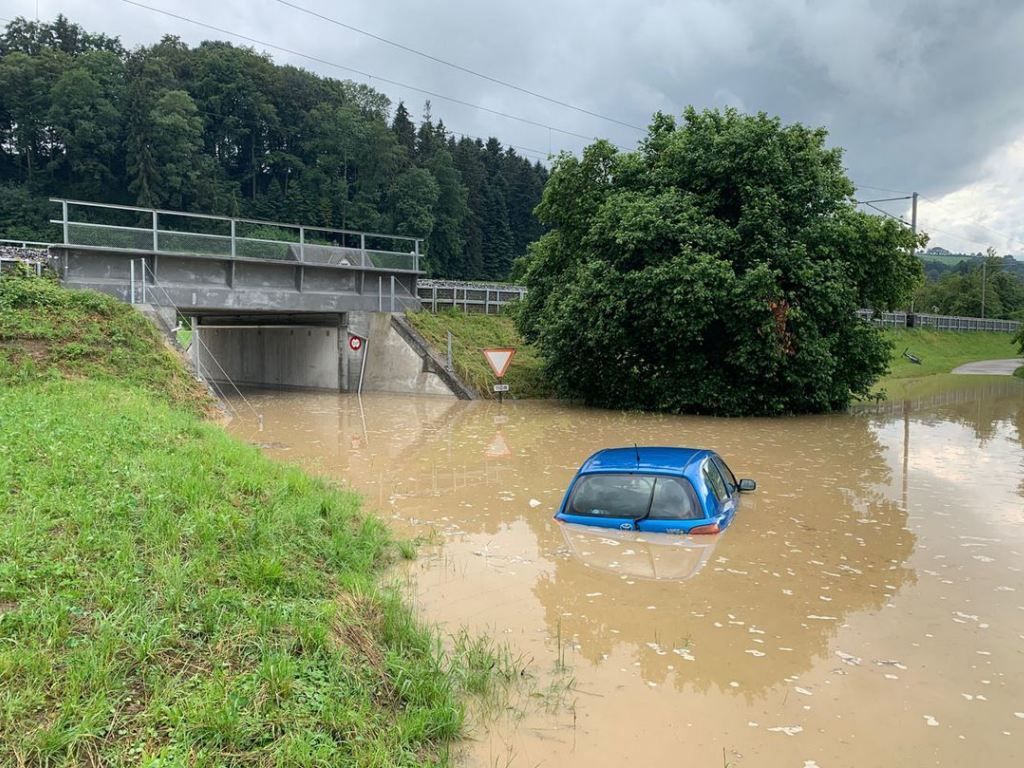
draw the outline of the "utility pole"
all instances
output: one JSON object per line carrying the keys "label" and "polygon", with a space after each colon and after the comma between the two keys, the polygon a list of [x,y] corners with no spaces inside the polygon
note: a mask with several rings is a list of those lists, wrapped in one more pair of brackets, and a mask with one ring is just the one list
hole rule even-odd
{"label": "utility pole", "polygon": [[[915,239],[912,248],[912,257],[916,257],[916,244],[917,222],[917,212],[918,194],[916,191],[912,193],[912,207],[911,228]],[[910,310],[912,316],[914,312],[914,299],[912,295]]]}
{"label": "utility pole", "polygon": [[986,277],[987,259],[987,255],[983,258],[982,269],[982,281],[981,304],[981,316],[983,320],[985,316],[986,283],[987,283]]}
{"label": "utility pole", "polygon": [[[918,194],[917,192],[912,192],[912,219],[911,223],[912,231],[916,239],[917,228],[917,216]],[[913,247],[912,252],[916,256],[916,240]]]}

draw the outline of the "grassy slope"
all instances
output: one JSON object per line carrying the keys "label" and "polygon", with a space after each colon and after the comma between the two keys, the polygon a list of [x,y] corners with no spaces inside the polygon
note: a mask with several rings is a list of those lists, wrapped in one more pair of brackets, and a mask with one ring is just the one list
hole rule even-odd
{"label": "grassy slope", "polygon": [[416,622],[397,594],[378,586],[380,568],[393,551],[383,524],[361,513],[359,499],[269,460],[196,416],[204,397],[140,316],[106,297],[70,292],[42,282],[2,281],[0,290],[0,530],[0,765],[81,766],[419,765],[443,760],[463,721],[462,692],[481,688],[494,661],[479,645],[463,644],[451,657],[441,654],[437,639]]}
{"label": "grassy slope", "polygon": [[447,348],[447,332],[452,331],[454,368],[463,380],[482,394],[490,393],[495,379],[481,351],[488,347],[514,346],[517,351],[505,378],[512,397],[551,397],[552,391],[543,378],[542,362],[536,350],[523,342],[511,318],[504,315],[485,315],[454,310],[432,314],[426,311],[410,313],[409,320],[426,339],[444,356]]}
{"label": "grassy slope", "polygon": [[[911,329],[885,331],[886,335],[895,344],[894,357],[890,372],[878,385],[884,386],[897,380],[950,372],[954,368],[964,363],[983,360],[1019,357],[1019,350],[1013,342],[1013,334],[990,332],[952,332]],[[909,348],[910,353],[922,359],[922,365],[915,365],[901,356],[902,352]]]}
{"label": "grassy slope", "polygon": [[0,284],[0,383],[22,383],[64,377],[117,381],[129,386],[142,388],[180,407],[202,413],[210,404],[206,390],[185,370],[176,354],[165,344],[156,329],[129,306],[97,293],[65,290],[49,280],[25,279],[4,279]]}

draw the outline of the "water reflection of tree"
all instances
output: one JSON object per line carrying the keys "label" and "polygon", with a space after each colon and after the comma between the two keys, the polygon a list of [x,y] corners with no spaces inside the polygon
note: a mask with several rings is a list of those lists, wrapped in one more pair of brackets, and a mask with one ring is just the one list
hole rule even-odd
{"label": "water reflection of tree", "polygon": [[[830,638],[850,613],[881,610],[889,596],[916,578],[905,563],[916,541],[900,503],[885,496],[891,473],[875,434],[865,419],[852,417],[814,419],[778,423],[781,429],[799,424],[785,454],[768,452],[758,461],[760,492],[746,501],[733,527],[722,536],[710,565],[689,581],[647,582],[592,568],[578,557],[559,557],[552,574],[540,578],[534,590],[544,607],[549,629],[578,639],[580,656],[595,664],[626,645],[647,681],[664,683],[673,672],[676,686],[702,691],[714,686],[730,691],[729,682],[738,681],[746,694],[761,691],[809,668],[814,657],[827,653]],[[676,649],[684,649],[697,660],[688,662]],[[551,523],[537,522],[539,538]]]}

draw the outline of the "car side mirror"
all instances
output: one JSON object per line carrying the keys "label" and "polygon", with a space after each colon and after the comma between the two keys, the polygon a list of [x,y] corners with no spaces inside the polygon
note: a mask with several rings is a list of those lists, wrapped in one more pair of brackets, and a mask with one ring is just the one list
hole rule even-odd
{"label": "car side mirror", "polygon": [[756,490],[757,484],[755,480],[751,479],[740,479],[738,483],[738,488],[741,492],[745,492],[752,491]]}

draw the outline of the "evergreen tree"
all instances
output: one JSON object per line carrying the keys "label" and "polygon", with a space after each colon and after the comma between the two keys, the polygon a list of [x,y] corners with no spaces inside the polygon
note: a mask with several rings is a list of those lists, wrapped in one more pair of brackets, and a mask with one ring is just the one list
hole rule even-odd
{"label": "evergreen tree", "polygon": [[427,263],[431,275],[452,278],[462,276],[461,262],[463,254],[465,222],[470,213],[467,203],[467,193],[448,147],[442,146],[428,162],[427,167],[437,183],[438,193],[434,211],[434,226],[426,245]]}
{"label": "evergreen tree", "polygon": [[406,150],[410,159],[414,156],[416,149],[416,129],[403,102],[400,101],[396,109],[391,128],[400,146]]}

